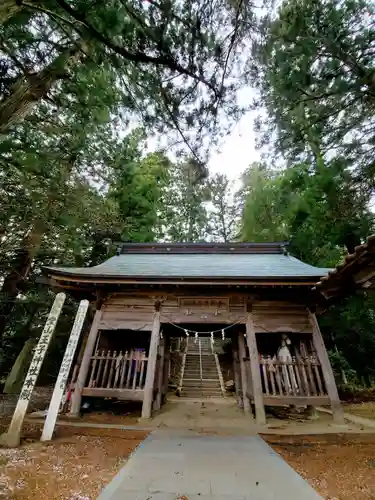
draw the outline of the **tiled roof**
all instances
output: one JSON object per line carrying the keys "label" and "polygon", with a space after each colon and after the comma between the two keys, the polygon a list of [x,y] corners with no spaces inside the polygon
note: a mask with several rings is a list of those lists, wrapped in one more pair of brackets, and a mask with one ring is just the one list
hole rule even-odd
{"label": "tiled roof", "polygon": [[325,295],[326,298],[348,295],[360,288],[370,289],[375,289],[375,234],[368,237],[365,243],[356,247],[353,253],[346,255],[343,261],[333,269],[329,271],[327,275],[322,277],[316,285],[316,289]]}
{"label": "tiled roof", "polygon": [[243,252],[243,245],[237,253],[235,244],[230,246],[234,253],[220,251],[218,252],[203,250],[194,253],[190,251],[186,253],[180,252],[174,253],[142,251],[127,252],[113,257],[99,265],[88,268],[46,267],[48,274],[82,277],[105,278],[116,278],[162,279],[181,278],[192,279],[196,278],[231,279],[262,279],[307,278],[312,281],[316,281],[329,271],[324,268],[316,268],[280,251],[271,253],[267,249],[266,253],[255,253],[253,248],[249,253]]}

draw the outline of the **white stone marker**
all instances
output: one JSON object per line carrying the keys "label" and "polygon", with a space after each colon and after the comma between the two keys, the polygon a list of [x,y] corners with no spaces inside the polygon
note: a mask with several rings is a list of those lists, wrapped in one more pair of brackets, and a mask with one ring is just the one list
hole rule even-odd
{"label": "white stone marker", "polygon": [[51,440],[55,426],[60,405],[66,386],[71,366],[78,343],[86,315],[89,305],[89,300],[82,300],[80,303],[65,352],[64,356],[53,392],[43,430],[41,438],[41,441]]}
{"label": "white stone marker", "polygon": [[37,345],[18,400],[8,431],[0,436],[0,446],[13,447],[19,446],[21,430],[23,422],[31,397],[34,388],[45,356],[63,306],[66,297],[65,293],[58,293],[56,296],[45,325]]}

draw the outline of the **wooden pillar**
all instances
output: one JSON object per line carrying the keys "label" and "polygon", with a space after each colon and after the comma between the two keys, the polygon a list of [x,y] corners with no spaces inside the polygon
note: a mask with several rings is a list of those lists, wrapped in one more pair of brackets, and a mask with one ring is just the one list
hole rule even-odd
{"label": "wooden pillar", "polygon": [[240,364],[241,378],[242,394],[243,400],[243,404],[245,413],[252,415],[251,407],[250,402],[248,398],[247,391],[247,382],[245,362],[244,359],[246,356],[244,337],[244,333],[240,332],[238,335],[239,355]]}
{"label": "wooden pillar", "polygon": [[247,341],[249,352],[252,387],[254,401],[255,405],[256,419],[257,424],[262,425],[266,424],[266,419],[263,398],[263,391],[262,387],[259,363],[259,358],[256,339],[255,329],[251,312],[248,312],[246,325]]}
{"label": "wooden pillar", "polygon": [[344,414],[341,406],[333,372],[328,356],[324,342],[315,313],[314,313],[309,310],[308,313],[309,317],[309,321],[312,327],[313,333],[313,343],[319,360],[321,364],[324,379],[331,405],[333,417],[334,421],[338,424],[344,424]]}
{"label": "wooden pillar", "polygon": [[235,394],[237,402],[239,402],[241,397],[241,379],[239,363],[239,361],[237,339],[233,337],[232,344],[233,367],[233,376],[235,387]]}
{"label": "wooden pillar", "polygon": [[169,337],[165,337],[165,358],[163,370],[163,382],[162,393],[163,401],[161,402],[165,401],[166,396],[168,392],[168,387],[170,371],[170,341]]}
{"label": "wooden pillar", "polygon": [[165,351],[165,339],[163,338],[164,339],[160,339],[159,350],[159,358],[157,378],[157,393],[155,402],[154,406],[155,410],[159,410],[161,407],[162,397],[163,377],[164,373]]}
{"label": "wooden pillar", "polygon": [[94,319],[92,324],[85,348],[84,354],[81,362],[77,379],[72,396],[72,399],[70,411],[70,416],[75,417],[79,416],[80,409],[82,396],[82,392],[85,384],[89,368],[91,359],[95,346],[98,333],[99,325],[102,315],[102,310],[97,310],[95,314]]}
{"label": "wooden pillar", "polygon": [[78,343],[81,332],[89,305],[89,300],[82,300],[80,303],[64,355],[56,382],[45,422],[41,438],[41,441],[51,440],[54,430],[61,402],[66,386],[71,367]]}
{"label": "wooden pillar", "polygon": [[22,426],[33,391],[43,362],[46,354],[59,317],[66,297],[65,293],[58,293],[56,296],[43,330],[38,342],[21,391],[11,422],[7,431],[0,436],[0,446],[13,447],[19,446]]}
{"label": "wooden pillar", "polygon": [[158,349],[159,342],[160,328],[160,302],[155,305],[155,310],[152,329],[150,343],[148,358],[147,371],[145,384],[144,391],[144,395],[142,409],[142,418],[150,418],[151,414],[153,395],[154,382],[155,378],[155,373]]}

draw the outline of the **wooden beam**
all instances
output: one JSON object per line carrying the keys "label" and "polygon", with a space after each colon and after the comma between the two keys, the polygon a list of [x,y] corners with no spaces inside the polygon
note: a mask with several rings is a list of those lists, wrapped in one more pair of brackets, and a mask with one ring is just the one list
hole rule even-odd
{"label": "wooden beam", "polygon": [[166,396],[168,392],[169,375],[170,371],[170,340],[169,336],[166,336],[165,341],[165,358],[163,370],[163,379],[162,396],[164,396],[162,402],[165,401]]}
{"label": "wooden beam", "polygon": [[140,389],[133,390],[131,389],[92,388],[86,388],[82,390],[82,395],[89,397],[110,397],[119,399],[123,400],[136,401],[143,401],[144,391]]}
{"label": "wooden beam", "polygon": [[235,345],[235,340],[234,338],[232,343],[233,345],[232,351],[233,359],[233,376],[235,387],[235,393],[237,402],[239,402],[241,393],[241,379],[239,363],[238,349],[236,343]]}
{"label": "wooden beam", "polygon": [[164,371],[165,353],[165,349],[166,345],[165,340],[164,338],[160,340],[160,356],[158,365],[157,382],[157,392],[155,401],[154,406],[155,410],[159,410],[161,407],[162,397],[163,379]]}
{"label": "wooden beam", "polygon": [[354,281],[358,284],[364,283],[375,276],[375,267],[373,264],[367,266],[363,269],[355,274],[353,276]]}
{"label": "wooden beam", "polygon": [[98,329],[102,314],[102,310],[97,310],[95,314],[94,318],[87,341],[84,353],[80,367],[77,379],[72,396],[72,399],[70,411],[70,415],[74,417],[78,417],[80,410],[82,395],[82,391],[84,387],[86,380],[90,364],[91,359],[95,346],[98,333]]}
{"label": "wooden beam", "polygon": [[244,334],[245,333],[241,332],[238,334],[239,356],[240,363],[241,379],[242,395],[244,411],[252,416],[251,406],[247,394],[248,390],[247,385],[247,380],[245,362],[244,360],[246,356],[245,347]]}
{"label": "wooden beam", "polygon": [[284,406],[288,405],[305,406],[312,406],[327,405],[330,401],[328,396],[264,396],[263,399],[265,405],[274,406]]}
{"label": "wooden beam", "polygon": [[246,329],[247,337],[246,336],[249,352],[250,364],[252,384],[252,388],[256,415],[256,422],[260,425],[266,424],[266,419],[263,398],[263,392],[261,380],[258,351],[257,347],[255,330],[251,311],[247,315]]}
{"label": "wooden beam", "polygon": [[344,414],[341,406],[333,372],[328,356],[324,342],[317,319],[315,314],[308,310],[309,320],[313,330],[313,343],[319,360],[321,364],[324,379],[331,405],[333,417],[334,421],[339,424],[344,424]]}
{"label": "wooden beam", "polygon": [[153,392],[155,376],[155,372],[157,357],[159,341],[160,329],[160,303],[156,303],[155,308],[152,330],[151,334],[147,370],[146,379],[144,391],[144,396],[142,408],[142,418],[147,419],[151,417],[151,413],[153,396]]}

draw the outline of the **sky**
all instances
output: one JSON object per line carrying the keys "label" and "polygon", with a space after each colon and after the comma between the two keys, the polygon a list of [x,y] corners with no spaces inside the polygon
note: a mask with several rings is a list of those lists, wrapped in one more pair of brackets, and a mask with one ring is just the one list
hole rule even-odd
{"label": "sky", "polygon": [[[226,137],[218,151],[213,151],[208,162],[208,166],[211,173],[221,173],[226,174],[231,180],[238,180],[243,172],[251,163],[260,159],[260,155],[255,146],[254,121],[256,113],[253,111],[248,111],[241,119],[233,129],[232,133]],[[244,86],[236,93],[236,99],[239,106],[247,108],[252,102],[255,96],[254,90],[248,86]]]}
{"label": "sky", "polygon": [[242,172],[254,161],[258,161],[260,156],[255,147],[255,138],[253,130],[253,116],[252,112],[247,112],[237,124],[230,135],[225,138],[222,145],[217,152],[213,152],[209,159],[208,166],[211,173],[221,173],[226,174],[229,178],[234,180],[240,178]]}
{"label": "sky", "polygon": [[[229,179],[238,181],[246,168],[252,163],[260,159],[260,154],[255,145],[254,121],[255,115],[255,111],[247,111],[233,128],[232,132],[224,138],[219,146],[214,146],[211,153],[209,154],[208,167],[211,174],[219,173],[226,174]],[[239,106],[247,108],[250,105],[254,97],[254,90],[246,85],[237,93],[235,98]],[[171,137],[156,135],[148,138],[147,145],[147,152],[151,152],[167,146]],[[172,148],[170,148],[167,153],[170,158],[175,161],[177,159]],[[225,115],[221,119],[226,120]]]}

